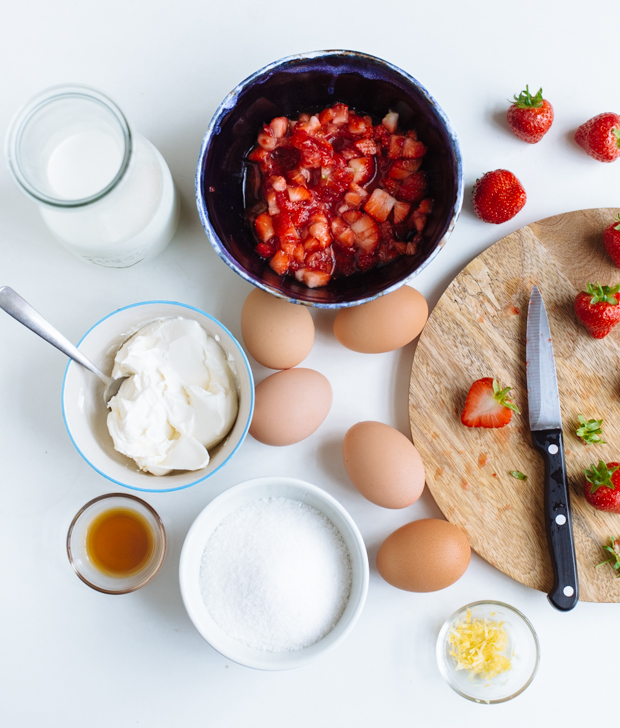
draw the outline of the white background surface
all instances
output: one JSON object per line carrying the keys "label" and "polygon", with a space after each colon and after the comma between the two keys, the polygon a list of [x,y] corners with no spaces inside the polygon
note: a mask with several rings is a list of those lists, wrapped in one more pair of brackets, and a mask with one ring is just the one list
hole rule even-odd
{"label": "white background surface", "polygon": [[[166,523],[170,548],[162,573],[144,590],[120,598],[98,594],[79,582],[68,563],[63,542],[72,516],[87,500],[115,488],[86,465],[72,447],[62,422],[59,400],[65,358],[3,313],[0,317],[0,724],[6,728],[102,726],[314,727],[443,726],[601,725],[617,715],[618,605],[579,604],[572,614],[557,614],[543,595],[515,583],[475,555],[460,582],[437,594],[402,593],[382,581],[373,566],[377,547],[390,532],[408,521],[439,513],[428,493],[407,510],[391,512],[367,503],[349,484],[339,455],[343,434],[356,421],[377,418],[408,434],[407,389],[413,345],[393,354],[366,356],[343,349],[331,335],[332,313],[313,311],[318,339],[305,365],[323,372],[333,384],[335,404],[322,428],[308,441],[283,449],[270,449],[248,438],[235,460],[208,482],[177,493],[146,495]],[[268,62],[296,52],[347,47],[383,57],[417,77],[444,107],[461,140],[465,171],[466,202],[460,220],[444,251],[414,283],[432,304],[466,261],[498,239],[529,222],[563,211],[620,204],[620,162],[605,165],[588,158],[571,140],[576,126],[600,111],[620,111],[617,77],[616,2],[567,2],[482,0],[415,3],[410,0],[294,3],[214,2],[153,0],[86,2],[25,0],[4,4],[0,33],[0,133],[3,137],[12,115],[31,95],[48,86],[71,81],[96,86],[117,102],[134,126],[160,149],[168,162],[182,197],[181,229],[167,251],[154,262],[123,271],[89,268],[60,248],[49,235],[34,205],[19,193],[5,168],[0,169],[0,285],[11,285],[75,342],[93,323],[120,306],[155,298],[181,301],[211,312],[238,336],[241,306],[250,288],[218,259],[203,234],[193,200],[194,171],[202,136],[217,105],[238,82]],[[270,474],[300,477],[322,486],[343,503],[361,528],[371,559],[371,581],[366,609],[348,641],[321,662],[291,673],[263,674],[230,663],[204,643],[184,612],[177,580],[178,555],[187,530],[199,511],[221,490],[246,479]],[[445,686],[435,664],[434,641],[443,619],[468,601],[488,598],[506,601],[525,612],[538,630],[542,653],[539,675],[528,691],[510,703],[491,707],[469,704]],[[485,225],[472,215],[469,192],[477,176],[503,166],[522,179],[529,202],[516,218],[501,226]],[[526,145],[511,134],[504,121],[507,101],[527,83],[543,90],[555,108],[555,125],[539,145]],[[256,364],[258,381],[268,373]]]}

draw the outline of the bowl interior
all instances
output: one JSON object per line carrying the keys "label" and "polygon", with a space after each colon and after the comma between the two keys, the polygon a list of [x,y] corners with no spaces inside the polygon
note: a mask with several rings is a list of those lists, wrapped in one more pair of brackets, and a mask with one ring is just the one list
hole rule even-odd
{"label": "bowl interior", "polygon": [[[517,696],[531,683],[537,671],[539,659],[538,639],[532,625],[522,613],[506,604],[498,602],[477,602],[464,607],[447,619],[439,634],[437,644],[437,659],[440,670],[444,678],[453,689],[462,696],[475,702],[490,704],[504,702]],[[511,658],[511,669],[489,680],[477,676],[473,678],[467,670],[456,671],[456,662],[450,653],[452,649],[448,639],[450,629],[457,623],[465,620],[469,609],[472,620],[488,618],[493,621],[503,622],[508,634],[509,645],[506,652]]]}
{"label": "bowl interior", "polygon": [[69,362],[65,375],[62,396],[63,414],[69,435],[81,455],[98,472],[119,485],[142,491],[169,491],[188,487],[210,476],[226,463],[240,445],[247,433],[252,416],[254,403],[254,388],[251,370],[245,354],[237,341],[218,321],[202,311],[179,303],[155,301],[137,304],[116,311],[93,326],[77,346],[104,373],[111,374],[115,355],[122,343],[145,324],[158,318],[181,317],[195,320],[218,341],[227,354],[236,379],[239,399],[239,412],[233,427],[225,439],[210,451],[211,459],[207,467],[197,471],[181,471],[158,477],[141,471],[135,462],[115,450],[106,424],[107,412],[103,398],[104,386],[95,376],[73,361]]}
{"label": "bowl interior", "polygon": [[[244,278],[275,294],[313,305],[335,307],[362,302],[394,288],[423,268],[445,242],[459,212],[462,199],[462,173],[458,144],[443,111],[420,84],[398,68],[372,56],[348,51],[332,51],[293,57],[273,64],[241,83],[220,106],[205,137],[198,164],[196,186],[197,202],[203,224],[212,243],[223,259]],[[423,242],[414,256],[401,256],[389,264],[362,274],[332,280],[326,288],[310,289],[290,276],[281,279],[254,251],[254,236],[245,212],[244,188],[247,169],[246,155],[256,143],[256,137],[262,126],[276,116],[296,117],[299,113],[317,111],[338,101],[344,102],[357,111],[372,115],[377,123],[390,109],[399,112],[401,126],[405,129],[415,128],[429,149],[424,164],[435,204],[424,232]]]}
{"label": "bowl interior", "polygon": [[[337,501],[316,486],[294,479],[273,477],[251,480],[229,489],[212,501],[200,514],[188,532],[182,551],[180,563],[180,583],[184,604],[192,621],[204,639],[221,654],[242,665],[265,670],[283,670],[299,667],[313,661],[342,640],[349,633],[362,610],[367,593],[369,576],[368,558],[362,537],[352,519]],[[298,500],[323,512],[340,532],[350,554],[352,574],[352,584],[348,603],[337,625],[322,639],[310,646],[299,651],[272,653],[248,647],[228,636],[211,617],[204,603],[200,587],[200,571],[203,552],[212,533],[225,517],[245,504],[258,499],[271,497],[280,497]]]}

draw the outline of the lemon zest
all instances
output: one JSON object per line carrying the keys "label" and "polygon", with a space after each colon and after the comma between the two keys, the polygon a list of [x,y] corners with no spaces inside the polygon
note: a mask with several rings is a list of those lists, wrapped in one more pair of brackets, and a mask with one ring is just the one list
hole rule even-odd
{"label": "lemon zest", "polygon": [[479,677],[483,679],[491,679],[512,668],[511,658],[505,655],[509,643],[508,634],[503,622],[492,621],[486,618],[472,620],[471,611],[467,610],[465,619],[453,626],[450,630],[448,638],[449,644],[452,648],[450,653],[456,662],[456,670],[466,670],[470,672],[472,677]]}

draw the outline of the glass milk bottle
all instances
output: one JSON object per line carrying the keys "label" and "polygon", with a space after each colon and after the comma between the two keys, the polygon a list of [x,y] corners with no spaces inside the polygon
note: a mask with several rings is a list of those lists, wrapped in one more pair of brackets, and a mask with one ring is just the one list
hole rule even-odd
{"label": "glass milk bottle", "polygon": [[71,252],[85,261],[102,266],[124,268],[152,258],[164,250],[174,235],[179,220],[179,207],[173,179],[164,158],[148,140],[131,129],[121,111],[110,99],[93,89],[82,86],[60,86],[48,89],[34,98],[18,112],[7,134],[6,149],[10,169],[19,188],[37,203],[46,224],[57,240]]}

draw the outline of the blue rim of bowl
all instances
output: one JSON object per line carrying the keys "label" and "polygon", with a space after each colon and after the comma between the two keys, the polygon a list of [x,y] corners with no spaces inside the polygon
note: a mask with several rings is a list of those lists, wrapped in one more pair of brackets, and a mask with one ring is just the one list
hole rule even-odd
{"label": "blue rim of bowl", "polygon": [[111,482],[134,491],[155,493],[172,492],[182,490],[193,486],[211,477],[225,466],[238,450],[246,437],[252,420],[255,399],[253,374],[246,355],[236,338],[222,323],[209,314],[193,306],[172,301],[162,300],[152,300],[132,304],[115,310],[98,321],[85,333],[77,344],[78,348],[90,333],[98,326],[109,318],[123,311],[140,306],[156,304],[162,304],[173,305],[192,310],[203,315],[218,325],[231,337],[241,354],[250,378],[250,391],[251,395],[250,408],[248,420],[240,439],[228,458],[213,471],[193,482],[179,487],[155,489],[135,487],[114,479],[95,466],[85,455],[78,446],[73,437],[66,417],[65,406],[65,387],[70,365],[75,362],[70,361],[67,365],[63,379],[61,398],[63,420],[70,439],[79,454],[88,464],[91,468]]}
{"label": "blue rim of bowl", "polygon": [[[224,99],[215,111],[204,136],[199,155],[195,179],[195,197],[199,216],[210,243],[218,255],[228,266],[249,283],[277,297],[292,303],[320,308],[333,309],[353,307],[367,303],[400,288],[422,272],[436,257],[443,248],[453,230],[462,208],[464,193],[463,170],[462,156],[457,136],[447,116],[440,105],[420,82],[401,68],[381,58],[357,51],[345,50],[335,50],[315,51],[288,56],[266,65],[239,83]],[[351,302],[325,303],[310,303],[287,296],[249,275],[227,252],[206,214],[206,201],[202,206],[201,198],[205,153],[224,115],[234,107],[241,92],[259,77],[288,62],[299,60],[342,55],[352,55],[378,62],[406,78],[415,86],[434,109],[445,126],[446,132],[451,142],[456,164],[457,194],[449,224],[443,236],[427,259],[411,274],[374,295]]]}
{"label": "blue rim of bowl", "polygon": [[[263,476],[238,483],[215,497],[194,519],[184,539],[179,560],[179,584],[183,603],[187,613],[195,628],[204,640],[219,654],[241,666],[265,672],[282,672],[292,669],[298,669],[314,662],[338,646],[351,632],[360,618],[367,600],[370,577],[370,568],[367,550],[362,534],[351,515],[335,497],[315,484],[296,478],[285,476]],[[183,566],[186,555],[186,545],[203,513],[217,502],[233,496],[235,491],[250,491],[268,482],[284,485],[288,484],[294,487],[302,487],[312,492],[316,492],[336,509],[348,525],[363,556],[364,567],[361,580],[361,597],[348,624],[343,630],[338,639],[312,658],[300,659],[292,666],[281,668],[272,668],[241,662],[213,645],[194,621],[192,607],[188,603],[185,591],[185,582],[181,576]],[[303,649],[290,654],[302,653]]]}

